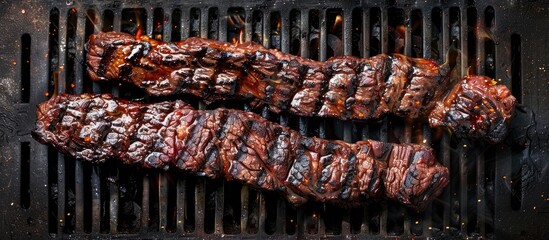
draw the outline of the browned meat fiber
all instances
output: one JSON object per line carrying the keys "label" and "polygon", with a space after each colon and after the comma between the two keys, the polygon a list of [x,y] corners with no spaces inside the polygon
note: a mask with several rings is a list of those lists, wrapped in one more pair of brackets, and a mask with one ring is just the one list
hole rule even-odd
{"label": "browned meat fiber", "polygon": [[92,80],[99,81],[117,80],[134,84],[152,95],[192,94],[208,102],[227,99],[250,99],[254,106],[267,105],[273,112],[284,111],[303,116],[316,116],[358,120],[377,119],[387,114],[429,122],[431,127],[450,127],[459,137],[482,138],[493,143],[501,141],[505,137],[516,100],[505,86],[496,84],[491,78],[481,76],[467,77],[461,81],[449,78],[451,68],[447,65],[440,66],[429,60],[398,55],[380,55],[369,58],[358,58],[350,56],[334,57],[325,62],[314,61],[268,49],[254,43],[233,44],[198,38],[190,38],[181,42],[160,42],[144,36],[138,39],[126,33],[109,32],[92,35],[87,45],[88,52],[87,61],[89,74]]}
{"label": "browned meat fiber", "polygon": [[389,144],[371,140],[349,143],[302,136],[294,130],[269,121],[253,113],[230,109],[196,110],[181,101],[146,104],[137,103],[114,98],[110,95],[63,95],[54,97],[39,105],[37,112],[37,124],[32,136],[39,142],[49,144],[64,153],[85,161],[101,162],[110,159],[119,159],[124,163],[159,169],[175,168],[190,174],[238,181],[259,189],[279,192],[295,205],[300,205],[309,200],[342,204],[356,205],[373,196],[385,196],[420,211],[431,200],[440,194],[449,181],[449,170],[437,162],[433,150],[426,146],[411,144]]}

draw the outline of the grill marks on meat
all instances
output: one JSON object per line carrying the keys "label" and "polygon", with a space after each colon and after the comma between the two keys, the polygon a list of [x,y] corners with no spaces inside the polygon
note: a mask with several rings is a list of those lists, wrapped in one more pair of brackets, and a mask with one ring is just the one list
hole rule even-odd
{"label": "grill marks on meat", "polygon": [[116,99],[109,95],[59,95],[39,105],[37,113],[37,128],[32,134],[37,141],[50,144],[65,153],[85,161],[103,161],[117,158],[127,164],[139,165],[148,168],[166,169],[170,167],[179,169],[188,173],[212,177],[223,177],[229,180],[236,180],[260,189],[280,192],[292,203],[301,204],[309,200],[356,204],[369,197],[383,195],[414,208],[420,209],[441,192],[448,182],[448,170],[436,162],[432,150],[424,146],[409,144],[388,144],[370,140],[358,142],[354,144],[302,136],[295,131],[264,119],[253,113],[227,109],[207,110],[195,110],[181,101],[150,104],[142,104]]}
{"label": "grill marks on meat", "polygon": [[[152,95],[168,95],[184,93],[199,97],[209,103],[218,100],[239,98],[253,100],[253,106],[266,105],[274,112],[287,111],[295,115],[330,117],[355,120],[378,119],[387,114],[413,119],[440,118],[435,122],[431,121],[431,127],[444,126],[456,129],[462,136],[474,138],[486,138],[490,143],[505,137],[507,124],[514,108],[495,108],[497,118],[486,119],[487,124],[479,124],[475,127],[465,121],[451,121],[457,116],[440,116],[433,112],[434,107],[444,103],[446,108],[456,108],[470,107],[462,111],[475,112],[474,104],[458,102],[469,98],[460,86],[449,78],[451,68],[447,65],[439,66],[430,60],[413,58],[397,54],[391,56],[383,55],[363,59],[350,56],[334,57],[323,63],[282,53],[276,50],[269,50],[255,43],[232,44],[204,39],[192,38],[179,42],[168,43],[156,41],[144,36],[137,40],[130,34],[111,32],[91,35],[87,45],[88,53],[88,72],[92,80],[119,80],[133,84],[145,90]],[[514,104],[514,98],[510,95],[503,97],[495,95],[498,91],[487,90],[485,98]],[[454,112],[440,111],[445,114]],[[487,77],[475,77],[487,80]],[[489,86],[489,88],[505,88]]]}
{"label": "grill marks on meat", "polygon": [[513,111],[516,101],[508,88],[502,85],[496,85],[495,81],[491,79],[482,77],[466,77],[449,93],[447,98],[442,102],[438,102],[432,112],[429,121],[430,125],[436,127],[440,126],[453,128],[459,137],[469,136],[475,138],[483,137],[490,142],[498,142],[504,139],[508,130],[508,121],[512,116]]}
{"label": "grill marks on meat", "polygon": [[[190,38],[185,41],[174,43],[163,43],[144,37],[140,41],[127,34],[110,32],[92,35],[87,46],[89,51],[88,70],[92,80],[117,79],[135,84],[153,95],[165,95],[185,93],[200,97],[209,103],[220,99],[237,98],[253,99],[257,105],[266,104],[274,111],[289,111],[295,114],[310,116],[335,117],[345,119],[365,119],[378,118],[388,113],[393,113],[403,117],[416,118],[420,117],[419,105],[406,105],[404,111],[398,107],[405,91],[411,96],[415,96],[415,90],[408,91],[409,80],[415,61],[428,62],[428,60],[410,58],[397,54],[393,56],[382,55],[368,59],[362,59],[350,56],[336,57],[324,62],[313,61],[267,49],[255,43],[246,43],[237,45],[197,38]],[[446,71],[439,71],[439,67],[431,63],[433,75],[428,76],[447,81]],[[439,82],[434,81],[422,83],[432,85]],[[436,90],[433,86],[425,86],[429,89]],[[368,111],[362,108],[373,108]]]}

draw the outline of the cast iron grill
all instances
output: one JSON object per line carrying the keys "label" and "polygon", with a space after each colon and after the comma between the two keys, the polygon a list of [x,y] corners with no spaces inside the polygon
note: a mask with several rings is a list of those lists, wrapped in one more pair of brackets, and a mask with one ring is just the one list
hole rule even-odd
{"label": "cast iron grill", "polygon": [[[549,6],[545,3],[451,1],[350,1],[341,3],[336,1],[184,1],[74,1],[64,2],[42,1],[4,4],[0,17],[4,34],[0,39],[1,65],[0,128],[2,172],[2,217],[1,232],[13,238],[24,236],[60,238],[123,237],[155,238],[192,237],[286,238],[419,236],[424,237],[539,237],[549,233],[547,228],[540,227],[549,212],[548,178],[545,173],[548,142],[547,95],[545,43],[549,36],[544,12]],[[192,36],[230,41],[255,41],[267,47],[322,61],[336,55],[372,56],[381,53],[397,53],[443,61],[450,47],[461,51],[461,70],[463,75],[470,73],[485,74],[510,87],[518,100],[536,112],[536,124],[527,129],[528,148],[512,148],[505,144],[487,146],[479,142],[459,141],[440,131],[431,131],[427,126],[388,117],[377,123],[353,123],[346,121],[301,117],[270,113],[267,109],[252,109],[243,102],[227,102],[209,106],[195,99],[186,99],[197,108],[204,109],[223,105],[257,112],[270,119],[299,130],[302,134],[351,141],[369,138],[392,142],[411,142],[433,146],[438,153],[438,160],[451,169],[451,182],[446,191],[420,214],[392,202],[374,200],[358,210],[314,202],[295,209],[275,194],[259,192],[236,183],[186,176],[173,171],[165,172],[135,169],[109,160],[107,164],[95,165],[76,161],[32,140],[30,132],[34,125],[35,105],[56,93],[94,93],[109,92],[125,98],[151,100],[142,93],[131,88],[92,83],[85,73],[85,40],[95,31],[114,31],[148,35],[167,41],[178,41]]]}

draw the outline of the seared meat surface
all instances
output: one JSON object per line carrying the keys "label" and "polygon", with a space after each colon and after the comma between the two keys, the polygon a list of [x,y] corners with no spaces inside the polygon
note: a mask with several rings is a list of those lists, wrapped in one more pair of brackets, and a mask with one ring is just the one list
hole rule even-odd
{"label": "seared meat surface", "polygon": [[[481,76],[470,77],[463,80],[468,87],[449,77],[451,68],[446,65],[439,66],[432,61],[400,55],[380,55],[363,59],[350,56],[334,57],[325,62],[314,61],[268,49],[254,43],[233,44],[193,37],[181,42],[159,42],[144,36],[139,39],[124,33],[110,32],[91,35],[87,46],[88,52],[87,61],[89,74],[92,80],[99,81],[117,80],[130,83],[143,89],[151,95],[169,95],[185,93],[199,97],[208,102],[227,99],[250,99],[255,106],[266,105],[273,111],[287,111],[295,115],[330,117],[359,120],[377,119],[387,114],[425,121],[429,120],[431,127],[445,126],[456,130],[460,136],[485,139],[490,142],[497,142],[504,139],[516,100],[506,87],[483,83],[492,80]],[[480,117],[483,123],[475,124]],[[471,98],[470,93],[475,93],[476,97]]]}
{"label": "seared meat surface", "polygon": [[279,192],[294,204],[299,205],[309,200],[350,204],[359,203],[370,197],[383,195],[416,209],[420,210],[432,199],[440,194],[449,181],[448,169],[437,162],[433,150],[425,146],[410,144],[390,144],[369,140],[352,143],[303,136],[287,127],[268,121],[253,113],[227,109],[205,110],[196,110],[181,101],[144,104],[114,98],[110,95],[64,95],[54,97],[39,105],[37,112],[37,124],[32,136],[41,143],[49,144],[64,153],[85,161],[99,162],[114,159],[118,159],[127,164],[160,169],[175,168],[190,174],[239,181],[259,189]]}

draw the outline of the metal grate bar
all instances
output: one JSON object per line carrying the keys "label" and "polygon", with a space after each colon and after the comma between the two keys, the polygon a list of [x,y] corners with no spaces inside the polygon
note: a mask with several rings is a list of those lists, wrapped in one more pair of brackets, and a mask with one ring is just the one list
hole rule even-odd
{"label": "metal grate bar", "polygon": [[[421,19],[415,21],[420,21],[422,26],[422,31],[421,35],[422,41],[422,56],[416,56],[421,57],[428,58],[431,54],[430,41],[431,43],[431,33],[432,21],[429,13],[433,10],[430,8],[424,8],[421,12]],[[438,213],[433,211],[433,203],[431,202],[426,208],[424,213],[422,213],[422,217],[421,236],[430,237],[432,236],[433,215]],[[421,132],[421,140],[420,144],[427,146],[432,146],[432,134],[431,130],[427,124],[420,124]],[[436,157],[440,158],[440,154]]]}
{"label": "metal grate bar", "polygon": [[[447,9],[443,9],[442,12],[442,48],[442,52],[439,52],[440,60],[444,59],[446,52],[447,48],[450,44],[449,35],[449,28],[445,26],[449,26],[449,18]],[[450,144],[450,137],[448,133],[444,133],[440,143],[442,154],[441,152],[442,160],[441,158],[443,164],[451,169]],[[445,206],[443,216],[443,224],[444,232],[448,234],[449,232],[451,219],[451,208]],[[448,203],[452,203],[452,198],[451,193],[456,190],[450,186],[444,191],[443,196],[444,201]]]}
{"label": "metal grate bar", "polygon": [[148,226],[150,215],[150,210],[149,206],[150,198],[150,182],[151,182],[149,178],[152,177],[148,174],[144,174],[143,176],[142,183],[142,197],[140,205],[141,209],[140,223],[141,221],[140,228],[141,232],[144,233],[148,231]]}
{"label": "metal grate bar", "polygon": [[[118,170],[112,162],[109,162],[106,166],[102,166],[102,169],[107,172],[105,175],[107,178],[102,179],[102,181],[107,181],[108,191],[106,202],[104,203],[108,204],[108,209],[106,209],[106,206],[102,206],[102,210],[105,211],[103,214],[108,214],[109,223],[107,221],[108,227],[108,233],[114,234],[118,232],[118,214],[119,198],[118,191],[119,187],[117,183],[118,183]],[[96,11],[96,17],[100,12],[102,15],[100,25],[100,29],[104,31],[114,29],[114,22],[119,20],[115,16],[114,12],[110,10],[106,9],[104,10]],[[93,88],[95,94],[99,89],[98,85],[100,84],[93,82]],[[96,32],[98,31],[97,25],[93,31]],[[107,189],[102,189],[103,192]]]}
{"label": "metal grate bar", "polygon": [[[468,210],[469,206],[469,197],[468,186],[469,182],[468,175],[469,171],[474,171],[473,165],[471,162],[474,153],[471,144],[467,141],[459,141],[458,150],[459,168],[460,176],[459,174],[460,184],[459,194],[460,202],[460,216],[458,229],[460,229],[463,236],[468,236],[467,225],[469,219],[473,217]],[[466,33],[467,19],[460,8],[456,7],[450,8],[449,17],[451,21],[453,15],[457,15],[458,23],[450,22],[450,34],[454,35],[455,24],[459,24],[458,26],[460,33],[453,37],[460,37],[454,41],[458,41],[461,52],[461,76],[466,75],[465,71],[467,64],[467,40]]]}
{"label": "metal grate bar", "polygon": [[92,170],[91,183],[91,192],[92,190],[91,197],[92,198],[91,205],[92,209],[91,210],[91,231],[95,233],[99,233],[100,231],[101,215],[101,207],[100,194],[102,189],[100,187],[100,181],[101,181],[99,176],[100,166],[93,166]]}
{"label": "metal grate bar", "polygon": [[[388,52],[388,40],[387,35],[388,37],[388,17],[387,10],[380,11],[381,25],[381,40],[380,38],[381,46],[381,52],[387,54]],[[387,204],[383,204],[380,216],[379,215],[379,220],[380,236],[388,236],[388,230],[387,225],[389,212]],[[387,133],[388,129],[388,121],[387,117],[384,117],[381,125],[379,129],[379,133],[380,141],[384,142],[388,142],[388,137]]]}
{"label": "metal grate bar", "polygon": [[[412,55],[412,28],[411,24],[412,24],[411,10],[404,10],[404,35],[405,33],[404,41],[405,39],[404,48],[404,53],[407,57]],[[403,236],[411,235],[411,213],[408,209],[402,208],[404,213],[403,214]],[[405,143],[412,143],[412,132],[413,122],[406,120],[405,121],[403,139]]]}
{"label": "metal grate bar", "polygon": [[[57,236],[62,236],[64,231],[65,221],[64,223],[65,209],[65,194],[66,190],[65,185],[65,158],[63,154],[58,154],[57,165],[58,176],[57,189],[57,205],[58,207],[56,223],[58,227],[57,230]],[[66,9],[59,7],[59,22],[58,29],[59,35],[58,35],[60,46],[66,42],[66,20],[67,18],[66,13]],[[58,71],[57,86],[58,86],[56,94],[64,92],[65,82],[65,71]],[[59,63],[65,63],[65,50],[63,47],[59,47],[59,52],[58,57]],[[61,69],[62,64],[60,64],[58,69]],[[51,149],[51,151],[55,151],[55,149]]]}
{"label": "metal grate bar", "polygon": [[281,48],[280,50],[285,53],[289,53],[290,49],[290,35],[289,37],[290,31],[290,11],[280,11],[280,15],[281,19],[280,18],[281,24]]}
{"label": "metal grate bar", "polygon": [[176,185],[177,183],[176,190],[177,188],[176,199],[177,197],[176,205],[177,209],[176,218],[176,233],[179,234],[183,234],[185,231],[184,227],[185,223],[185,219],[186,209],[185,205],[186,201],[185,197],[186,195],[186,178],[184,177],[182,178],[177,178]]}
{"label": "metal grate bar", "polygon": [[242,186],[240,195],[241,197],[241,211],[240,220],[241,234],[247,234],[248,232],[248,217],[249,213],[248,209],[249,205],[249,190],[247,186]]}
{"label": "metal grate bar", "polygon": [[[159,222],[160,230],[163,232],[168,230],[168,218],[170,213],[168,212],[169,192],[169,179],[172,179],[172,172],[170,171],[168,172],[164,172],[159,174],[159,202],[158,200],[159,208]],[[161,9],[162,17],[161,15],[162,20],[161,24],[163,25],[162,32],[162,37],[165,41],[169,41],[171,39],[173,27],[172,26],[171,16],[173,9],[165,6],[165,3]]]}
{"label": "metal grate bar", "polygon": [[[227,17],[228,8],[227,8],[224,6],[220,6],[218,7],[219,15],[219,23],[218,28],[219,26],[218,33],[218,40],[223,41],[227,41],[227,20],[228,22],[226,15]],[[251,32],[250,27],[248,26],[246,26],[246,32]]]}
{"label": "metal grate bar", "polygon": [[206,180],[203,178],[197,178],[196,180],[195,191],[195,229],[194,233],[199,235],[203,235],[204,233],[204,223],[205,195],[205,188]]}
{"label": "metal grate bar", "polygon": [[[119,188],[118,184],[110,181],[109,186],[109,210],[108,208],[109,214],[110,224],[109,228],[109,232],[113,234],[118,232],[118,219],[119,195],[119,191],[118,193]],[[115,171],[111,171],[111,173],[114,172],[114,174],[108,174],[112,177],[110,178],[116,179],[116,182],[118,182],[118,169],[113,170]]]}
{"label": "metal grate bar", "polygon": [[[371,37],[370,26],[371,22],[370,21],[370,8],[361,8],[362,13],[361,26],[363,34],[362,39],[363,39],[362,50],[362,57],[364,58],[369,57],[370,53],[370,41]],[[370,215],[368,206],[364,206],[362,210],[362,221],[360,227],[360,233],[367,236],[370,232]],[[362,125],[361,129],[360,139],[365,140],[369,139],[369,125]]]}
{"label": "metal grate bar", "polygon": [[181,39],[183,40],[188,38],[189,37],[190,15],[190,8],[189,8],[185,6],[180,8],[181,10]]}
{"label": "metal grate bar", "polygon": [[[327,10],[323,9],[318,11],[319,12],[320,28],[320,37],[319,42],[320,40],[319,59],[321,61],[326,61],[327,59]],[[321,210],[317,208],[318,211],[316,219],[317,235],[325,235],[325,221],[326,215],[325,217],[326,204],[316,204],[312,203],[312,205],[322,206]],[[326,119],[322,119],[318,127],[318,137],[322,138],[326,138]],[[314,216],[311,218],[315,219]]]}
{"label": "metal grate bar", "polygon": [[370,8],[361,8],[362,14],[362,20],[361,20],[363,36],[362,39],[363,39],[362,43],[362,54],[364,54],[360,57],[366,58],[370,56],[370,41],[369,41],[371,36],[370,27],[371,23],[370,18]]}
{"label": "metal grate bar", "polygon": [[[309,13],[310,13],[308,9],[305,10],[300,11],[301,17],[301,24],[300,29],[301,27],[300,48],[300,55],[303,57],[309,57],[309,29],[310,25],[309,20]],[[304,232],[305,225],[306,223],[304,217],[305,210],[304,207],[299,207],[296,212],[297,213],[296,224],[296,232],[295,236],[301,237]],[[299,117],[299,128],[298,130],[302,136],[307,136],[308,124],[308,118],[304,117]]]}
{"label": "metal grate bar", "polygon": [[309,10],[302,10],[301,12],[300,10],[301,16],[301,24],[300,28],[301,32],[300,45],[300,53],[301,57],[306,58],[309,56],[309,25],[310,27],[309,18]]}
{"label": "metal grate bar", "polygon": [[[291,10],[289,11],[280,11],[281,31],[281,51],[285,53],[289,53],[290,51],[291,39],[290,35],[291,27],[290,20],[291,14]],[[286,234],[286,225],[288,220],[286,216],[286,200],[278,195],[275,200],[276,204],[277,211],[274,213],[276,214],[274,234],[279,234],[283,235]],[[284,126],[288,126],[288,122],[289,116],[287,113],[281,113],[279,119],[279,123]]]}
{"label": "metal grate bar", "polygon": [[[75,229],[76,232],[84,232],[84,222],[85,206],[86,208],[84,197],[84,168],[90,166],[83,166],[82,162],[77,160],[75,163],[75,193],[74,191],[75,199],[76,218]],[[72,43],[73,44],[77,52],[81,52],[83,49],[85,22],[85,14],[81,9],[80,11],[73,8],[68,11],[77,11],[76,26],[76,35],[74,38],[74,43],[67,42],[67,47],[66,51],[71,51],[68,49]],[[74,66],[70,66],[68,60],[70,59],[65,59],[65,68],[68,72],[69,68],[74,68],[74,73],[73,86],[66,86],[67,90],[74,86],[74,93],[78,94],[83,93],[83,81],[81,77],[82,75],[82,65],[74,61]],[[67,39],[68,42],[71,39]],[[69,82],[69,79],[65,80]],[[70,160],[74,162],[74,159]]]}
{"label": "metal grate bar", "polygon": [[263,11],[260,11],[263,13],[262,17],[263,15],[262,21],[263,25],[262,40],[263,40],[261,44],[266,48],[269,48],[271,39],[270,37],[271,29],[271,25],[270,20],[272,12],[267,10]]}
{"label": "metal grate bar", "polygon": [[[342,24],[343,30],[343,47],[345,55],[352,55],[352,9],[344,9],[342,12],[343,16],[343,20]],[[343,220],[341,223],[341,235],[347,235],[351,234],[350,217],[350,210],[345,208],[343,216]],[[347,142],[353,142],[352,136],[352,132],[354,124],[350,121],[343,121],[340,123],[344,124],[343,129],[343,140]]]}
{"label": "metal grate bar", "polygon": [[224,190],[225,188],[225,184],[222,180],[219,184],[215,194],[215,220],[214,224],[215,224],[214,234],[218,235],[223,233],[223,224],[224,204],[225,194]]}
{"label": "metal grate bar", "polygon": [[461,142],[461,140],[458,147],[459,161],[460,183],[459,196],[460,208],[459,212],[460,214],[460,218],[458,223],[462,235],[467,236],[467,227],[465,223],[468,222],[468,208],[467,183],[468,185],[467,172],[469,171],[468,156],[470,153],[469,149],[467,149],[467,143]]}
{"label": "metal grate bar", "polygon": [[167,217],[168,219],[168,187],[169,183],[168,182],[169,172],[167,172],[163,174],[159,174],[158,195],[158,199],[159,208],[158,206],[159,214],[158,212],[159,219],[159,223],[160,231],[166,231],[167,224],[168,222]]}
{"label": "metal grate bar", "polygon": [[257,192],[258,196],[259,212],[258,211],[259,217],[259,227],[255,236],[261,237],[261,236],[265,235],[266,229],[266,219],[267,215],[266,204],[266,196],[267,195],[262,192]]}

